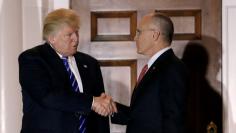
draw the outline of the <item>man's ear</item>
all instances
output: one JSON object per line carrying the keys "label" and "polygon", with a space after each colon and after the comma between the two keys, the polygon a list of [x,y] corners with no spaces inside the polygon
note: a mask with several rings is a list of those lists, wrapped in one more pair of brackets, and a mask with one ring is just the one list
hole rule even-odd
{"label": "man's ear", "polygon": [[158,31],[154,31],[153,36],[153,38],[155,41],[159,39],[158,38],[160,37],[160,32]]}
{"label": "man's ear", "polygon": [[49,35],[48,38],[49,43],[54,44],[55,40],[55,36],[53,35]]}

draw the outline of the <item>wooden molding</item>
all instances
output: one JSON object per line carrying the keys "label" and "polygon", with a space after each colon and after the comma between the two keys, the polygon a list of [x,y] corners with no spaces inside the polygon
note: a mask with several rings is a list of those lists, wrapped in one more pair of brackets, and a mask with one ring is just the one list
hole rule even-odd
{"label": "wooden molding", "polygon": [[[189,17],[194,17],[194,24],[195,22],[194,29],[194,33],[176,33],[174,34],[174,38],[172,39],[177,40],[188,40],[201,39],[201,10],[199,9],[195,9],[197,10],[156,10],[156,12],[164,13],[165,14],[170,17],[186,17],[191,16]],[[184,27],[184,24],[183,25]]]}
{"label": "wooden molding", "polygon": [[135,59],[131,59],[129,60],[99,60],[100,66],[103,67],[117,67],[126,66],[130,67],[131,85],[132,92],[133,90],[133,89],[135,86],[137,79],[137,60]]}
{"label": "wooden molding", "polygon": [[[98,11],[96,11],[91,12],[91,41],[133,41],[134,38],[136,33],[137,21],[137,12],[135,11]],[[129,35],[124,35],[120,34],[116,35],[99,35],[98,32],[98,27],[97,20],[100,18],[129,18],[130,20],[130,31]]]}

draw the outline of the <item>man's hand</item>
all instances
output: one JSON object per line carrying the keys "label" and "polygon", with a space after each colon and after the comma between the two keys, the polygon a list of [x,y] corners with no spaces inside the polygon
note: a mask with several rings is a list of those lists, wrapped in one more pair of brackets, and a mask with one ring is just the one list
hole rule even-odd
{"label": "man's hand", "polygon": [[94,100],[92,106],[92,110],[93,110],[97,113],[103,116],[107,116],[113,114],[115,112],[117,112],[116,104],[115,103],[112,99],[111,96],[109,96],[104,93],[103,93],[98,97],[94,97]]}

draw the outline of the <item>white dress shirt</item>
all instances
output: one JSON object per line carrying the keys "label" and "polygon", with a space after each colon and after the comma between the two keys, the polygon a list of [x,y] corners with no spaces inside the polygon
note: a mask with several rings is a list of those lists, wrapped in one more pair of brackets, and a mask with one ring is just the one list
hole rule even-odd
{"label": "white dress shirt", "polygon": [[[78,69],[74,56],[68,56],[68,60],[69,66],[75,77],[78,84],[80,93],[83,93],[83,87],[81,77],[79,72]],[[60,54],[55,50],[57,54],[58,54],[61,59],[62,57],[62,55]],[[49,45],[54,49],[51,44]]]}
{"label": "white dress shirt", "polygon": [[168,50],[172,48],[169,47],[167,47],[163,49],[154,54],[149,60],[148,63],[148,70],[152,65],[161,55],[162,54]]}

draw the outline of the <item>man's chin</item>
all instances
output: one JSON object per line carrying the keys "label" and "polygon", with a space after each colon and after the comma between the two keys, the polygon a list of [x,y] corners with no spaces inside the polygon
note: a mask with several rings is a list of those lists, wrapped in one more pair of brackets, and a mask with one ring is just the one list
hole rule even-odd
{"label": "man's chin", "polygon": [[74,51],[70,51],[70,55],[74,55],[77,51],[78,50],[72,50]]}
{"label": "man's chin", "polygon": [[76,50],[72,52],[74,53],[72,54],[74,54],[78,51]]}

